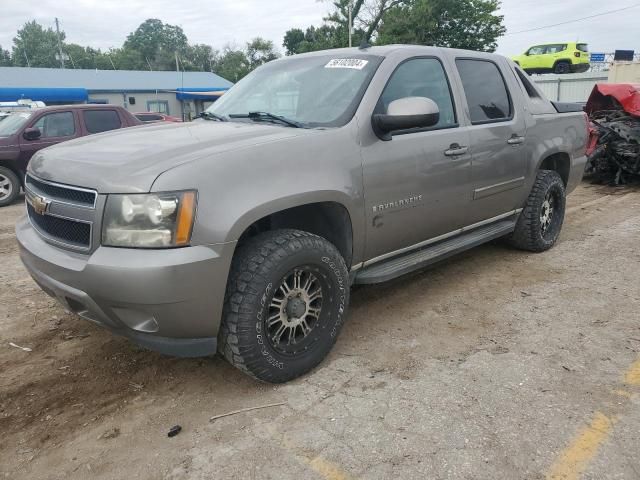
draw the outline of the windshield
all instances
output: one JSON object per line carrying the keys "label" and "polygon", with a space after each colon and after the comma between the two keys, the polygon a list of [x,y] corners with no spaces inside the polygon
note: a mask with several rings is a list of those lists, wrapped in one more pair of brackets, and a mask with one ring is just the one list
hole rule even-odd
{"label": "windshield", "polygon": [[[247,115],[252,112],[262,112],[282,117],[306,127],[339,127],[350,121],[375,71],[382,60],[381,56],[355,54],[347,57],[327,55],[289,58],[269,63],[257,69],[234,86],[209,108],[207,112],[236,121],[240,120],[240,115],[244,115],[243,121],[247,121]],[[261,115],[254,115],[248,118],[257,121],[268,121],[268,117]]]}
{"label": "windshield", "polygon": [[0,123],[0,137],[8,137],[12,135],[20,129],[28,120],[31,117],[32,113],[15,113],[8,116]]}

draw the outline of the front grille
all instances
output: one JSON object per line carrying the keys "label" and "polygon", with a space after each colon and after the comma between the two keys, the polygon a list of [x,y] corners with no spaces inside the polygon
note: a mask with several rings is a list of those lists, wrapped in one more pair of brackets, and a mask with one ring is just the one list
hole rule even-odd
{"label": "front grille", "polygon": [[51,240],[61,242],[68,245],[85,249],[90,248],[91,242],[91,224],[62,218],[50,215],[41,215],[37,214],[31,205],[27,203],[27,209],[29,217],[34,227]]}
{"label": "front grille", "polygon": [[27,186],[33,191],[40,194],[60,201],[94,208],[96,199],[96,193],[92,191],[59,185],[41,181],[27,174],[26,180]]}

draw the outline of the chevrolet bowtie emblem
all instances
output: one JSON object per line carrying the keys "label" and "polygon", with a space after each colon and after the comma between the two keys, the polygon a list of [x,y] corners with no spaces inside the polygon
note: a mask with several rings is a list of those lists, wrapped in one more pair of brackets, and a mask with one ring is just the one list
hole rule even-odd
{"label": "chevrolet bowtie emblem", "polygon": [[44,197],[36,195],[33,195],[28,197],[29,202],[37,214],[42,215],[47,211],[50,201]]}

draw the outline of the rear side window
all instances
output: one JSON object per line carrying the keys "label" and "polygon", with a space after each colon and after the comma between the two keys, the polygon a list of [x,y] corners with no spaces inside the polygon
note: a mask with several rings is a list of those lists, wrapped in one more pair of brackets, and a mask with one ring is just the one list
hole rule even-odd
{"label": "rear side window", "polygon": [[82,112],[87,131],[92,134],[121,128],[121,121],[118,113],[114,110],[86,110]]}
{"label": "rear side window", "polygon": [[584,52],[588,52],[588,45],[583,43],[581,44],[577,44],[576,46],[577,50]]}
{"label": "rear side window", "polygon": [[408,97],[426,97],[434,101],[439,106],[440,116],[438,124],[434,128],[444,128],[456,126],[456,120],[451,93],[446,75],[441,63],[436,58],[413,58],[399,65],[390,78],[380,98],[376,111],[382,113],[386,113],[388,106],[392,101]]}
{"label": "rear side window", "polygon": [[75,124],[74,117],[72,112],[57,112],[43,115],[33,126],[39,128],[41,132],[41,138],[50,138],[71,136],[75,134]]}
{"label": "rear side window", "polygon": [[532,83],[530,81],[527,75],[524,71],[517,67],[515,69],[516,73],[530,98],[538,98],[539,95]]}
{"label": "rear side window", "polygon": [[566,50],[567,46],[566,44],[558,44],[556,45],[548,45],[546,49],[546,53],[549,54],[553,54],[561,52],[565,50]]}
{"label": "rear side window", "polygon": [[472,124],[488,123],[510,119],[512,115],[512,107],[510,97],[503,77],[496,64],[490,61],[471,59],[457,59],[456,63],[462,82],[471,118]]}

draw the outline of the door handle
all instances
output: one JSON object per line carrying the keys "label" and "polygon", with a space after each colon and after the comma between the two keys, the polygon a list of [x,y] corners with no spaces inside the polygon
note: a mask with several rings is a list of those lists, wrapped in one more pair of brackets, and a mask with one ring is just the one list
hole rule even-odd
{"label": "door handle", "polygon": [[513,135],[512,137],[507,140],[507,143],[511,145],[516,145],[523,144],[525,140],[525,137],[523,136]]}
{"label": "door handle", "polygon": [[444,153],[445,156],[458,156],[466,154],[468,150],[468,146],[460,146],[459,144],[455,143],[450,145],[449,149],[447,149]]}

